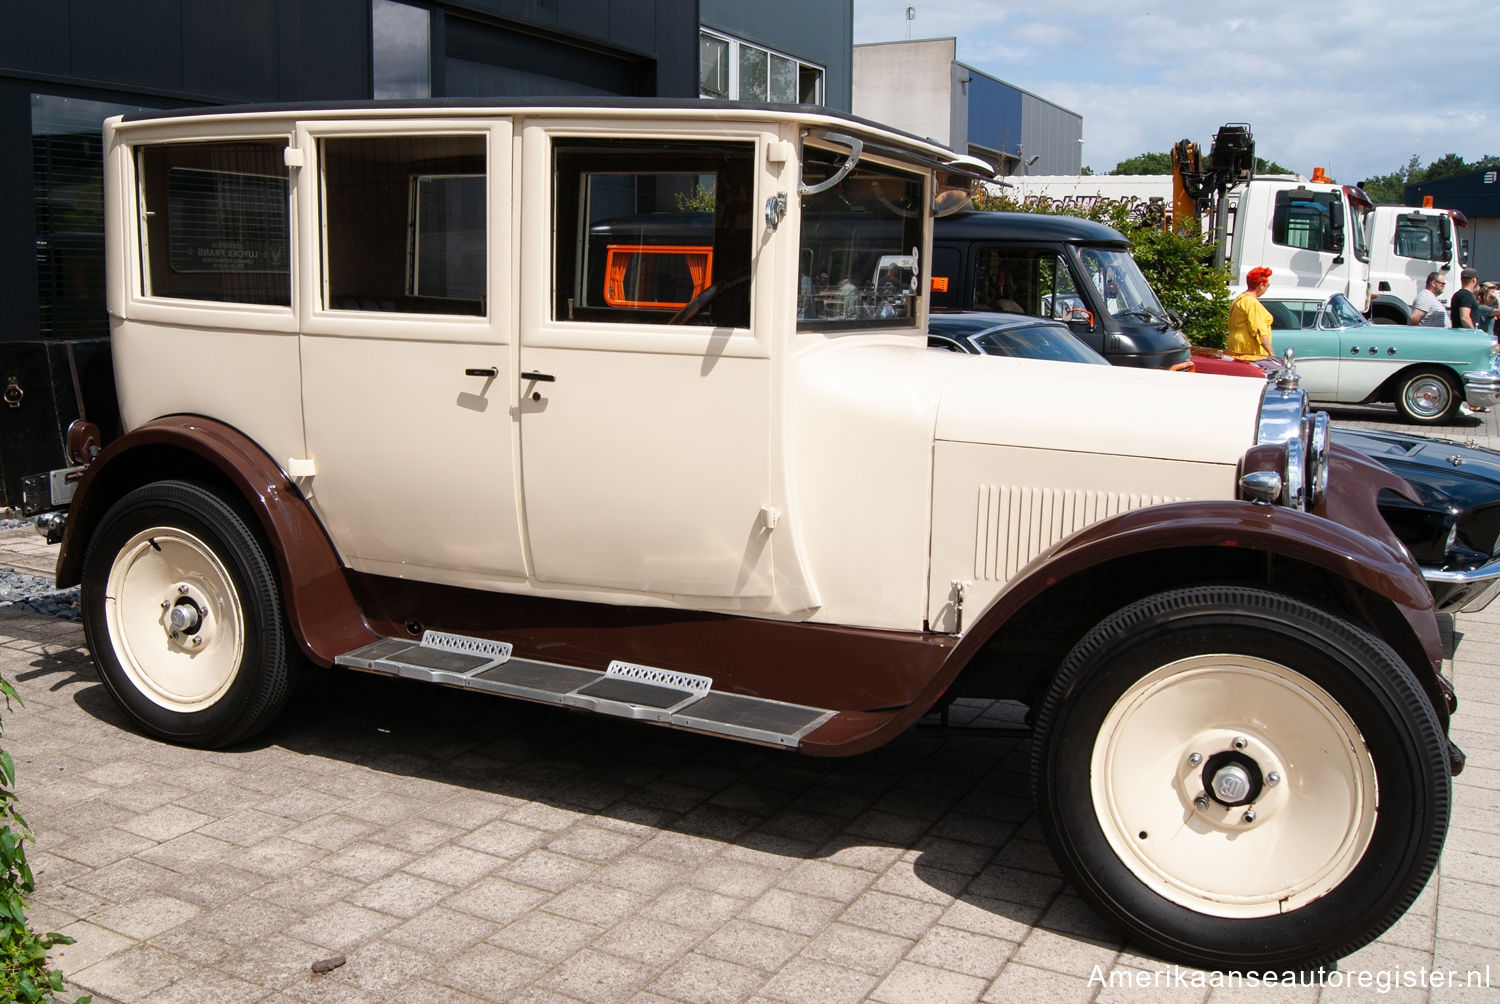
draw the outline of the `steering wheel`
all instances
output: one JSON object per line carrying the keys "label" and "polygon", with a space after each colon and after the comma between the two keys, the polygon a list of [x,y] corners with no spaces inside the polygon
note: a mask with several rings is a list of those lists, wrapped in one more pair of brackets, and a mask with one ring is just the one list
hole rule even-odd
{"label": "steering wheel", "polygon": [[688,323],[701,312],[704,308],[721,294],[746,283],[751,277],[751,272],[747,269],[739,272],[727,279],[713,283],[696,295],[674,314],[666,323],[670,325],[680,325]]}

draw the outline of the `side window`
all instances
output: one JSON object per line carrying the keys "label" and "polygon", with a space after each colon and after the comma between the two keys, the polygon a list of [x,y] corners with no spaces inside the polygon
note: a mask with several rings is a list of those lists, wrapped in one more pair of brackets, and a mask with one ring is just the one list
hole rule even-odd
{"label": "side window", "polygon": [[328,309],[483,316],[487,291],[485,145],[483,136],[403,136],[323,139],[321,146],[323,197],[323,281]]}
{"label": "side window", "polygon": [[1311,193],[1303,191],[1284,191],[1276,193],[1272,224],[1272,239],[1275,243],[1300,249],[1328,252],[1339,251],[1341,240],[1342,212],[1336,196]]}
{"label": "side window", "polygon": [[1442,260],[1443,255],[1440,249],[1442,241],[1437,231],[1441,220],[1434,218],[1413,215],[1398,217],[1394,240],[1394,253],[1399,256],[1425,260]]}
{"label": "side window", "polygon": [[1043,255],[1038,260],[1043,307],[1042,316],[1065,320],[1073,316],[1074,310],[1088,310],[1088,305],[1078,288],[1066,260],[1058,255]]}
{"label": "side window", "polygon": [[982,248],[976,253],[973,289],[973,307],[977,310],[1038,314],[1039,296],[1037,257],[1025,253],[992,248]]}
{"label": "side window", "polygon": [[284,164],[284,140],[151,145],[138,149],[144,294],[152,296],[251,304],[290,305],[290,262],[287,173]]}
{"label": "side window", "polygon": [[554,146],[555,224],[553,317],[558,319],[664,324],[693,303],[687,323],[748,328],[754,148],[751,144],[558,139]]}

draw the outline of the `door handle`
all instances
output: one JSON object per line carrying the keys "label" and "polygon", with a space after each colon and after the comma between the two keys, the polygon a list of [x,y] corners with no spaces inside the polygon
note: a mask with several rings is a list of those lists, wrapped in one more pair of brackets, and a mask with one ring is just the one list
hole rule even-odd
{"label": "door handle", "polygon": [[519,374],[520,379],[533,382],[555,382],[555,375],[532,371],[526,371]]}
{"label": "door handle", "polygon": [[493,379],[498,376],[498,367],[472,367],[465,369],[465,375],[473,377],[481,377]]}

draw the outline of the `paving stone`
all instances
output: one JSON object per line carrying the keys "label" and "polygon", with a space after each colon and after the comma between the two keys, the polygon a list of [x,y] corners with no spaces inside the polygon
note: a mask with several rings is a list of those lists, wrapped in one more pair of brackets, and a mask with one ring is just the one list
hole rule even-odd
{"label": "paving stone", "polygon": [[561,892],[597,871],[597,865],[543,849],[535,849],[510,863],[499,868],[496,873],[508,879],[549,892]]}
{"label": "paving stone", "polygon": [[548,900],[543,908],[549,912],[603,927],[611,926],[639,911],[646,901],[644,896],[630,891],[591,882],[583,882]]}
{"label": "paving stone", "polygon": [[746,905],[746,900],[716,893],[705,889],[677,887],[664,891],[643,911],[645,915],[686,928],[702,931],[710,931],[719,927]]}
{"label": "paving stone", "polygon": [[151,1004],[203,1004],[208,1001],[217,1004],[249,1004],[263,999],[269,994],[267,989],[210,968],[203,968],[173,979],[167,984],[152,991],[150,995]]}
{"label": "paving stone", "polygon": [[157,842],[163,842],[190,832],[211,821],[214,817],[173,805],[165,805],[116,824],[119,828]]}
{"label": "paving stone", "polygon": [[542,976],[548,970],[546,965],[532,958],[487,944],[478,944],[454,959],[431,976],[433,981],[469,994],[475,994],[486,1000],[505,1001],[513,999],[519,990]]}
{"label": "paving stone", "polygon": [[646,986],[648,991],[685,1004],[728,1004],[742,1000],[765,982],[765,977],[759,971],[727,961],[690,953],[678,961]]}
{"label": "paving stone", "polygon": [[143,940],[151,938],[189,921],[202,912],[202,907],[164,895],[147,895],[96,913],[90,919],[94,923],[118,932],[132,939]]}
{"label": "paving stone", "polygon": [[563,961],[541,981],[541,989],[564,995],[566,999],[602,1004],[628,1000],[654,976],[654,969],[636,962],[585,948]]}
{"label": "paving stone", "polygon": [[547,894],[491,875],[449,897],[443,904],[447,907],[501,923],[507,923],[547,900]]}
{"label": "paving stone", "polygon": [[780,889],[772,889],[760,897],[740,913],[740,918],[798,934],[813,935],[830,922],[842,910],[842,903]]}
{"label": "paving stone", "polygon": [[780,970],[761,988],[760,993],[767,998],[792,1004],[815,1000],[821,1004],[852,1004],[863,1001],[877,983],[876,978],[868,974],[805,958],[798,958]]}
{"label": "paving stone", "polygon": [[59,945],[49,951],[50,961],[70,976],[91,966],[115,953],[123,951],[137,944],[136,940],[81,919],[57,932],[73,939],[75,943]]}
{"label": "paving stone", "polygon": [[380,1000],[400,999],[392,995],[409,982],[425,977],[439,965],[431,955],[412,949],[382,942],[359,947],[347,955],[345,964],[327,975],[329,982],[349,984]]}
{"label": "paving stone", "polygon": [[294,820],[255,809],[241,809],[198,828],[199,834],[244,847],[252,846],[268,838],[285,833],[296,825]]}
{"label": "paving stone", "polygon": [[363,882],[371,882],[391,872],[403,867],[413,859],[414,855],[392,847],[360,841],[356,841],[327,856],[317,859],[318,868]]}
{"label": "paving stone", "polygon": [[973,1004],[988,988],[989,980],[906,961],[902,963],[870,993],[870,999],[895,1004]]}
{"label": "paving stone", "polygon": [[995,978],[1018,947],[1018,943],[986,936],[957,928],[938,925],[929,929],[906,957],[907,961],[946,971],[965,974],[987,980]]}
{"label": "paving stone", "polygon": [[1089,983],[1087,978],[1061,974],[1055,971],[1012,962],[1005,967],[980,999],[987,1004],[1012,1004],[1019,1001],[1034,1002],[1038,1004],[1071,1004],[1093,1001],[1099,987]]}
{"label": "paving stone", "polygon": [[616,925],[601,937],[595,947],[618,956],[634,959],[658,968],[663,968],[692,949],[702,938],[701,934],[672,924],[643,917],[631,917]]}
{"label": "paving stone", "polygon": [[198,832],[190,832],[141,851],[136,856],[141,859],[178,873],[194,872],[213,865],[232,856],[238,861],[237,849],[229,843],[206,836]]}
{"label": "paving stone", "polygon": [[515,858],[544,843],[548,838],[547,832],[503,820],[497,820],[456,839],[459,845],[477,851],[504,858]]}
{"label": "paving stone", "polygon": [[363,885],[355,880],[309,867],[300,870],[281,879],[261,885],[254,894],[259,898],[292,909],[304,912],[322,908],[361,889]]}
{"label": "paving stone", "polygon": [[743,921],[736,920],[715,925],[716,930],[697,947],[697,953],[768,972],[774,972],[800,951],[809,941],[808,937]]}
{"label": "paving stone", "polygon": [[403,867],[403,871],[455,887],[464,886],[504,865],[505,859],[455,845],[447,845],[415,858]]}
{"label": "paving stone", "polygon": [[80,987],[121,1001],[146,1000],[156,991],[173,980],[189,975],[196,968],[191,964],[175,958],[160,949],[146,945],[137,944],[109,956],[80,971],[72,972],[69,978]]}
{"label": "paving stone", "polygon": [[380,879],[361,890],[347,897],[349,902],[404,919],[409,919],[456,891],[454,887],[402,872],[397,872]]}
{"label": "paving stone", "polygon": [[74,888],[114,904],[127,903],[146,893],[169,887],[177,879],[174,872],[137,858],[125,858],[104,867],[75,876],[69,884]]}
{"label": "paving stone", "polygon": [[915,940],[919,937],[945,912],[943,906],[876,891],[863,893],[840,914],[840,921]]}
{"label": "paving stone", "polygon": [[328,851],[335,851],[369,834],[376,829],[376,824],[349,817],[341,813],[333,813],[313,819],[287,830],[284,835],[288,839],[304,843]]}
{"label": "paving stone", "polygon": [[487,940],[492,944],[555,964],[562,962],[584,947],[596,941],[603,932],[602,928],[563,917],[540,912],[527,914],[493,934]]}
{"label": "paving stone", "polygon": [[1037,928],[1029,933],[1013,956],[1013,962],[1087,979],[1096,967],[1108,968],[1119,953],[1120,946],[1116,944],[1099,944]]}
{"label": "paving stone", "polygon": [[[500,925],[472,914],[456,911],[439,906],[429,908],[384,935],[382,939],[426,951],[437,958],[448,958],[459,954],[475,943],[488,938],[499,930]],[[526,913],[525,918],[539,915]]]}

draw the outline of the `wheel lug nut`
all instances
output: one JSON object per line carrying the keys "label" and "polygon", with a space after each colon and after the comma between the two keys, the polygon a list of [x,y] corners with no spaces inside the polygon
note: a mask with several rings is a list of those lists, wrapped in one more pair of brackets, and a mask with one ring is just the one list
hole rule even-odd
{"label": "wheel lug nut", "polygon": [[1203,795],[1199,795],[1194,800],[1194,807],[1199,811],[1205,811],[1208,807],[1209,803],[1207,798]]}
{"label": "wheel lug nut", "polygon": [[201,645],[202,641],[201,636],[194,636],[192,640],[192,644],[196,646]]}
{"label": "wheel lug nut", "polygon": [[1236,737],[1233,741],[1232,745],[1237,750],[1241,750],[1245,749],[1249,742],[1243,737]]}
{"label": "wheel lug nut", "polygon": [[1256,818],[1256,814],[1253,808],[1245,811],[1242,821],[1248,824],[1253,823]]}
{"label": "wheel lug nut", "polygon": [[1201,763],[1203,758],[1201,754],[1193,751],[1188,758],[1188,763],[1192,766],[1197,766]]}
{"label": "wheel lug nut", "polygon": [[188,592],[188,587],[186,584],[178,585],[178,593],[185,596]]}
{"label": "wheel lug nut", "polygon": [[1279,783],[1281,779],[1280,773],[1274,771],[1267,774],[1266,778],[1267,784],[1273,786]]}
{"label": "wheel lug nut", "polygon": [[165,610],[169,608],[170,605],[168,601],[164,600],[161,603],[161,608]]}

